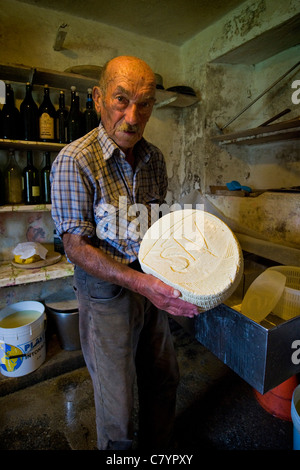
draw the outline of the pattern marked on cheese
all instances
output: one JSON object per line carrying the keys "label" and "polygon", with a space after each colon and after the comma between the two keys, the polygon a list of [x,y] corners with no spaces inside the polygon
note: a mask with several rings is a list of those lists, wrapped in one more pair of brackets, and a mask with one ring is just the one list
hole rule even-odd
{"label": "pattern marked on cheese", "polygon": [[200,210],[186,209],[171,212],[155,222],[147,231],[141,243],[139,254],[139,261],[144,272],[155,276],[167,284],[172,286],[180,291],[182,299],[193,303],[206,310],[215,307],[227,299],[233,292],[240,281],[243,271],[243,259],[240,246],[234,234],[226,224],[214,215]]}

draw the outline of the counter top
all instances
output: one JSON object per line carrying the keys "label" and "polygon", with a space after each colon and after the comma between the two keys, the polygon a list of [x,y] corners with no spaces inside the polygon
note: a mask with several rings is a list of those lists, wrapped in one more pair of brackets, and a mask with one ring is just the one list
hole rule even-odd
{"label": "counter top", "polygon": [[5,287],[14,286],[22,284],[27,284],[36,282],[45,281],[61,278],[73,275],[74,271],[74,266],[66,260],[64,255],[59,262],[52,265],[40,268],[28,269],[24,269],[13,266],[11,262],[6,261],[0,263],[0,287]]}

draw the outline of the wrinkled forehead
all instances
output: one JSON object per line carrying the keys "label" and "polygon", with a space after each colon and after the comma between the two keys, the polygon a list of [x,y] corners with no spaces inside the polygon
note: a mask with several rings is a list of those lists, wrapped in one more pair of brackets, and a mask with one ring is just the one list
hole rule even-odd
{"label": "wrinkled forehead", "polygon": [[113,63],[107,68],[106,75],[106,80],[107,86],[115,88],[120,85],[124,86],[128,86],[135,89],[138,88],[143,88],[155,92],[156,83],[155,79],[155,75],[151,69],[145,63],[137,61],[121,61],[118,63],[117,61]]}

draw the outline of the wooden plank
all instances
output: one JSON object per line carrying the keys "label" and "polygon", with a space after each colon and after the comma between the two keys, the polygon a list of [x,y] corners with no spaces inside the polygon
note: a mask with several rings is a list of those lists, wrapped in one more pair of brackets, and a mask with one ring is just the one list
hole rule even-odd
{"label": "wooden plank", "polygon": [[21,65],[10,64],[6,65],[1,65],[0,63],[0,79],[6,81],[26,83],[29,82],[31,83],[34,72],[34,68]]}
{"label": "wooden plank", "polygon": [[246,130],[239,131],[232,133],[215,136],[210,137],[212,141],[222,144],[230,144],[235,143],[248,145],[282,140],[298,139],[300,136],[300,119],[298,118],[293,120],[285,121],[267,126],[262,126]]}
{"label": "wooden plank", "polygon": [[45,83],[51,87],[64,90],[69,90],[71,86],[76,86],[76,90],[80,92],[86,92],[88,87],[89,88],[97,85],[98,81],[94,79],[74,73],[69,73],[39,68],[33,68],[15,64],[7,65],[0,65],[0,80],[24,83],[29,82],[33,84],[31,85],[44,87]]}
{"label": "wooden plank", "polygon": [[77,74],[73,73],[61,72],[45,69],[36,68],[33,80],[33,84],[36,85],[43,86],[47,83],[51,87],[58,89],[65,90],[70,90],[71,86],[76,86],[76,91],[86,93],[88,88],[92,88],[98,84],[98,81],[95,79],[87,77]]}
{"label": "wooden plank", "polygon": [[189,95],[180,94],[175,92],[165,90],[157,89],[156,92],[156,102],[155,106],[158,108],[165,106],[180,107],[187,107],[192,105],[198,102],[199,98],[195,96]]}
{"label": "wooden plank", "polygon": [[212,63],[237,64],[244,64],[251,65],[256,64],[283,51],[295,46],[299,44],[300,40],[300,15],[298,12],[295,16],[265,32],[242,44],[236,48],[227,52],[221,56],[213,60]]}
{"label": "wooden plank", "polygon": [[31,150],[29,149],[35,150],[55,152],[59,152],[66,144],[54,143],[48,142],[30,141],[18,140],[0,139],[0,147],[10,149],[10,148],[24,150]]}

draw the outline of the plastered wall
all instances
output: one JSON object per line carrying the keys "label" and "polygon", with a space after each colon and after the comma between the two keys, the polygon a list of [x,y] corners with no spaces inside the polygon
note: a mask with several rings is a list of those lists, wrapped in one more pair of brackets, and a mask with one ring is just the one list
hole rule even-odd
{"label": "plastered wall", "polygon": [[[32,5],[25,5],[15,0],[0,0],[0,63],[21,64],[63,71],[74,65],[102,65],[111,58],[120,54],[130,54],[140,56],[148,62],[155,72],[162,75],[165,87],[182,84],[193,86],[201,101],[189,108],[161,108],[154,111],[146,129],[145,137],[161,148],[166,158],[169,180],[168,203],[174,202],[195,189],[209,194],[211,185],[222,185],[234,179],[258,189],[300,185],[299,142],[273,144],[253,147],[231,146],[225,148],[212,142],[210,137],[217,133],[216,123],[223,125],[299,59],[299,46],[283,51],[255,64],[234,64],[218,63],[218,58],[294,16],[299,10],[299,2],[295,0],[260,0],[246,1],[239,7],[180,47],[136,35],[109,26],[48,10]],[[238,119],[229,127],[229,131],[254,127],[288,106],[292,107],[290,118],[300,114],[298,108],[291,103],[291,80],[300,79],[300,71],[296,70],[292,75]],[[62,51],[54,51],[53,46],[58,26],[64,22],[69,25],[67,37]],[[0,242],[6,231],[5,216],[1,215],[1,227]],[[0,169],[6,164],[6,152],[0,151]],[[25,166],[25,153],[16,152],[21,165]],[[43,155],[36,153],[37,166],[41,167]],[[51,242],[51,227],[42,242]],[[22,100],[22,91],[16,91],[17,104]],[[35,92],[36,101],[41,103],[41,95]],[[24,228],[24,238],[29,231]],[[55,106],[58,100],[53,95]]]}
{"label": "plastered wall", "polygon": [[[11,0],[1,0],[0,5],[0,63],[16,63],[64,71],[71,66],[89,64],[102,65],[111,58],[120,54],[131,54],[143,57],[157,73],[162,75],[165,87],[181,84],[191,85],[200,97],[200,103],[187,109],[163,108],[154,112],[146,131],[146,137],[162,148],[166,156],[170,178],[170,197],[176,199],[191,189],[200,189],[206,192],[211,184],[224,184],[232,173],[234,163],[236,179],[243,179],[257,187],[269,187],[289,184],[296,184],[299,174],[297,152],[293,146],[288,151],[289,159],[286,163],[286,154],[280,150],[258,149],[222,149],[211,143],[209,137],[217,132],[216,123],[223,125],[293,64],[299,56],[299,46],[286,51],[255,65],[211,63],[223,55],[295,15],[300,8],[296,0],[262,0],[248,1],[186,43],[181,48],[140,36],[102,24]],[[300,113],[291,102],[291,82],[300,75],[298,70],[276,87],[230,126],[228,130],[244,129],[258,125],[287,106],[293,107],[290,118]],[[54,51],[53,46],[58,26],[63,23],[69,24],[63,51]],[[270,154],[274,152],[274,167],[270,173]],[[275,176],[279,164],[282,170],[282,179]],[[23,90],[16,92],[17,101],[22,99]],[[258,163],[258,155],[262,157],[263,162]],[[36,101],[41,101],[42,97],[36,95]],[[52,98],[57,105],[57,94]]]}
{"label": "plastered wall", "polygon": [[[292,186],[300,184],[300,167],[299,142],[282,142],[251,147],[239,146],[222,147],[213,143],[209,137],[220,134],[216,124],[223,126],[295,64],[299,61],[299,46],[293,47],[253,64],[245,64],[247,58],[242,56],[240,63],[218,63],[218,58],[277,26],[299,12],[299,3],[292,1],[284,2],[273,0],[260,0],[245,3],[218,22],[205,30],[184,45],[180,52],[186,79],[201,92],[203,100],[198,106],[186,111],[183,116],[185,133],[182,160],[186,162],[190,171],[183,175],[181,190],[186,193],[199,186],[203,192],[210,192],[210,185],[223,185],[227,182],[235,179],[256,189]],[[249,129],[257,126],[286,108],[290,108],[291,112],[280,120],[291,119],[300,115],[300,105],[293,104],[291,98],[293,81],[300,78],[300,68],[295,70],[231,124],[223,132],[232,132],[243,129]]]}

